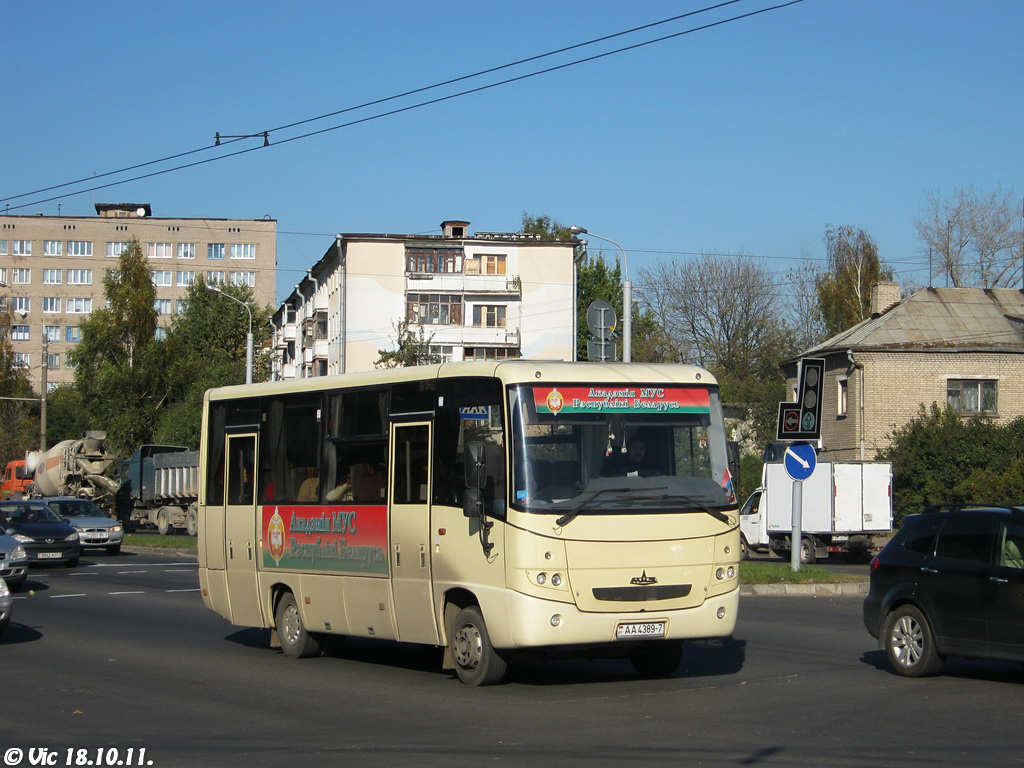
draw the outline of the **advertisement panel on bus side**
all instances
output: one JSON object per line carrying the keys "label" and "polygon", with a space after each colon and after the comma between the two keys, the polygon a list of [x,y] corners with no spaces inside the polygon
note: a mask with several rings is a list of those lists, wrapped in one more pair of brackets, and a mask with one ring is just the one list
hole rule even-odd
{"label": "advertisement panel on bus side", "polygon": [[263,555],[262,567],[268,569],[293,569],[355,574],[388,575],[388,563],[385,552],[387,544],[387,509],[385,505],[360,506],[307,506],[269,505],[262,508]]}

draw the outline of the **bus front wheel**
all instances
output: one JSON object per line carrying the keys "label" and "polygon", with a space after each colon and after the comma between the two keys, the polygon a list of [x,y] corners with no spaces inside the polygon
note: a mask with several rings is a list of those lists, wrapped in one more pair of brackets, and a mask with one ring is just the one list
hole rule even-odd
{"label": "bus front wheel", "polygon": [[319,655],[321,651],[321,646],[317,639],[304,628],[296,600],[291,592],[287,592],[280,599],[275,616],[276,627],[282,651],[287,656],[291,658],[304,658]]}
{"label": "bus front wheel", "polygon": [[478,686],[495,684],[502,680],[507,670],[507,664],[492,646],[481,612],[477,607],[471,606],[461,610],[456,617],[451,635],[456,671],[460,681],[467,685]]}

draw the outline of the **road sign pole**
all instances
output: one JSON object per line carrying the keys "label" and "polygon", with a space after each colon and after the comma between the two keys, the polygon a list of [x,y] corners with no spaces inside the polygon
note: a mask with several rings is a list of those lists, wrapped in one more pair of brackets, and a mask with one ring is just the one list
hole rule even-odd
{"label": "road sign pole", "polygon": [[791,567],[793,572],[799,572],[801,565],[802,525],[802,480],[794,480],[792,487],[792,521],[791,544]]}

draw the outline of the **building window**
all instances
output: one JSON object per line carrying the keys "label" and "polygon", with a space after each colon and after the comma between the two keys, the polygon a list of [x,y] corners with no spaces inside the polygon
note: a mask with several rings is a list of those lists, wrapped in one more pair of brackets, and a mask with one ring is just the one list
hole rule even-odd
{"label": "building window", "polygon": [[93,281],[93,270],[89,269],[67,269],[67,283],[70,285],[92,285]]}
{"label": "building window", "polygon": [[172,272],[169,270],[152,270],[152,281],[155,286],[168,286],[172,285]]}
{"label": "building window", "polygon": [[11,325],[11,339],[14,341],[30,341],[30,325]]}
{"label": "building window", "polygon": [[514,359],[520,357],[520,351],[518,347],[465,347],[464,360],[485,360],[508,359]]}
{"label": "building window", "polygon": [[409,293],[407,300],[407,321],[418,324],[438,324],[445,325],[462,324],[462,301],[460,295],[414,293]]}
{"label": "building window", "polygon": [[91,257],[93,254],[93,243],[90,241],[68,241],[67,246],[67,252],[68,256],[83,257]]}
{"label": "building window", "polygon": [[65,341],[67,342],[76,343],[81,341],[81,330],[79,326],[65,326]]}
{"label": "building window", "polygon": [[231,272],[229,275],[229,282],[233,285],[255,287],[255,272]]}
{"label": "building window", "polygon": [[48,240],[44,240],[44,247],[43,256],[61,256],[63,251],[63,241]]}
{"label": "building window", "polygon": [[995,381],[951,379],[947,381],[947,400],[949,407],[960,413],[967,414],[993,414],[997,412],[997,390]]}
{"label": "building window", "polygon": [[42,297],[42,311],[45,313],[60,313],[61,309],[61,299],[58,297]]}
{"label": "building window", "polygon": [[155,299],[154,306],[158,315],[170,315],[172,311],[172,301],[169,299]]}
{"label": "building window", "polygon": [[503,254],[481,254],[466,259],[465,266],[465,274],[506,275],[506,270],[507,256]]}
{"label": "building window", "polygon": [[32,253],[32,240],[12,240],[12,256],[30,256]]}
{"label": "building window", "polygon": [[16,367],[26,368],[30,368],[30,353],[25,353],[17,352],[13,354],[14,362]]}
{"label": "building window", "polygon": [[43,269],[43,283],[49,285],[58,285],[62,283],[62,269]]}
{"label": "building window", "polygon": [[87,314],[92,312],[92,298],[72,297],[66,299],[65,307],[67,313],[76,314]]}
{"label": "building window", "polygon": [[454,351],[454,346],[450,345],[431,345],[429,348],[431,356],[433,356],[438,362],[452,362]]}
{"label": "building window", "polygon": [[848,401],[848,379],[844,378],[838,379],[837,402],[837,417],[844,417],[847,415]]}
{"label": "building window", "polygon": [[221,260],[225,258],[225,243],[208,243],[207,255],[208,259],[217,259]]}
{"label": "building window", "polygon": [[155,243],[147,243],[147,252],[148,258],[155,259],[167,259],[172,257],[172,244],[163,242]]}
{"label": "building window", "polygon": [[128,246],[128,242],[106,242],[106,257],[116,258],[119,257]]}
{"label": "building window", "polygon": [[155,338],[158,340],[166,340],[167,330],[165,327],[157,327],[155,330]]}
{"label": "building window", "polygon": [[183,314],[187,311],[189,303],[188,300],[182,299],[178,299],[176,303],[176,311],[179,315]]}
{"label": "building window", "polygon": [[506,323],[506,306],[500,305],[476,305],[473,309],[473,325],[477,327],[505,327]]}
{"label": "building window", "polygon": [[44,325],[44,337],[47,342],[59,342],[61,339],[61,326],[56,326]]}
{"label": "building window", "polygon": [[256,259],[256,245],[252,243],[234,243],[230,245],[230,259]]}
{"label": "building window", "polygon": [[462,248],[436,248],[407,246],[406,250],[407,262],[407,272],[416,273],[462,273]]}
{"label": "building window", "polygon": [[31,284],[31,269],[25,268],[12,268],[12,278],[13,284]]}
{"label": "building window", "polygon": [[207,284],[224,284],[225,280],[225,273],[222,271],[208,271],[206,274],[206,280]]}
{"label": "building window", "polygon": [[13,312],[21,314],[27,314],[31,309],[31,298],[24,296],[13,296],[11,299],[11,308]]}
{"label": "building window", "polygon": [[177,257],[180,259],[195,259],[195,243],[177,243]]}
{"label": "building window", "polygon": [[0,255],[8,255],[8,242],[5,238],[4,240],[0,240]]}
{"label": "building window", "polygon": [[47,353],[47,369],[52,370],[56,370],[60,369],[60,354],[56,353]]}
{"label": "building window", "polygon": [[176,282],[177,286],[191,286],[195,281],[195,271],[183,271],[179,270],[177,273],[177,277]]}

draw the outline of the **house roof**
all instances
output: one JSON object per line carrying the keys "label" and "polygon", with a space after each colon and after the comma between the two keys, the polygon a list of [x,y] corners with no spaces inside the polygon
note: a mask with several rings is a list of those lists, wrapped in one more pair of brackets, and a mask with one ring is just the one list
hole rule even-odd
{"label": "house roof", "polygon": [[874,315],[858,324],[803,352],[799,357],[819,356],[835,351],[942,351],[946,350],[1024,353],[1024,291],[1008,289],[945,288],[926,288],[897,303],[882,313]]}

